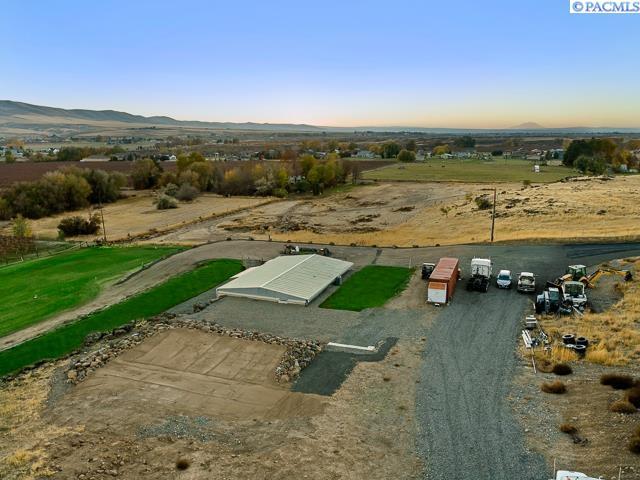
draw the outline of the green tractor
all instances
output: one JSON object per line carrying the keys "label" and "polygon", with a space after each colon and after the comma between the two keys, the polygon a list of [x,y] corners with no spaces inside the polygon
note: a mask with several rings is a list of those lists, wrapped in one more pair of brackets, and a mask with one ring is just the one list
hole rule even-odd
{"label": "green tractor", "polygon": [[580,281],[587,276],[587,267],[584,265],[571,265],[567,267],[566,274],[563,278],[566,282],[568,280],[571,281]]}

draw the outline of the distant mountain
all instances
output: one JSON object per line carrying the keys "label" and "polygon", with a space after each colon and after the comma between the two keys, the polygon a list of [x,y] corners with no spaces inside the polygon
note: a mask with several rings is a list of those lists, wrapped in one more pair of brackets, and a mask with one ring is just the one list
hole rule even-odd
{"label": "distant mountain", "polygon": [[500,135],[515,136],[526,135],[533,130],[538,135],[588,134],[592,135],[605,134],[638,133],[640,129],[635,128],[585,127],[546,128],[534,122],[528,122],[506,129],[461,128],[401,126],[359,126],[355,127],[319,126],[300,124],[210,122],[177,120],[167,116],[154,116],[148,117],[112,110],[67,109],[36,105],[8,100],[0,100],[0,136],[28,136],[55,135],[66,137],[80,134],[87,135],[143,135],[137,130],[144,130],[144,135],[152,135],[153,129],[157,129],[157,137],[179,133],[174,130],[197,134],[204,130],[215,130],[305,133],[350,133],[357,132],[398,133],[406,132],[437,136],[448,135],[463,135],[486,136]]}
{"label": "distant mountain", "polygon": [[155,116],[149,117],[111,110],[65,109],[31,104],[7,100],[0,100],[0,130],[14,129],[37,130],[46,130],[58,127],[65,127],[71,130],[85,130],[90,127],[128,127],[161,126],[241,130],[305,132],[322,131],[319,127],[303,124],[279,124],[246,122],[242,123],[222,122],[182,121],[166,116]]}
{"label": "distant mountain", "polygon": [[546,129],[543,126],[535,122],[527,122],[514,126],[508,128],[510,129],[525,130],[542,129]]}

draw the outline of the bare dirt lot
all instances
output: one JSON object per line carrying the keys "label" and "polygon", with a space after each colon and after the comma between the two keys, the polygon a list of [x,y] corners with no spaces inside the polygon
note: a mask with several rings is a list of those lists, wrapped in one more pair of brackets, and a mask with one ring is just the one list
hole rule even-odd
{"label": "bare dirt lot", "polygon": [[[164,408],[175,408],[181,414],[205,415],[230,420],[248,418],[262,419],[287,418],[304,411],[309,415],[323,410],[321,398],[293,393],[276,382],[274,372],[286,347],[258,342],[252,342],[185,329],[166,331],[151,338],[112,361],[74,389],[73,393],[65,398],[65,407],[59,410],[59,418],[65,418],[65,412],[73,412],[74,421],[87,421],[91,418],[82,418],[83,413],[112,410],[117,411],[119,417],[130,415],[147,416],[150,422]],[[114,420],[102,416],[101,420],[111,424]],[[148,409],[137,411],[139,405],[146,405]]]}
{"label": "bare dirt lot", "polygon": [[[158,210],[153,202],[156,196],[151,192],[137,192],[125,199],[105,206],[104,213],[108,241],[116,241],[138,236],[147,233],[159,232],[176,229],[187,224],[210,218],[229,214],[236,211],[262,205],[273,200],[269,198],[259,197],[238,197],[228,198],[211,194],[202,195],[192,202],[181,202],[176,209]],[[54,239],[58,236],[57,226],[62,218],[75,215],[87,217],[87,210],[68,212],[58,215],[30,222],[35,236],[39,238]],[[98,235],[87,237],[75,237],[81,240],[102,238],[102,231]]]}
{"label": "bare dirt lot", "polygon": [[[176,331],[169,336],[156,335],[91,376],[76,388],[63,382],[50,366],[34,372],[0,391],[0,477],[10,479],[36,478],[73,479],[141,478],[229,479],[258,478],[360,479],[417,478],[422,466],[414,453],[415,426],[413,416],[416,377],[421,345],[399,344],[381,362],[359,363],[339,391],[329,397],[290,392],[285,386],[274,384],[270,368],[281,348],[243,340],[210,341],[212,334]],[[184,459],[189,467],[182,472],[176,468],[177,459]],[[140,376],[131,371],[133,367],[147,372]],[[185,339],[195,348],[183,348]]]}
{"label": "bare dirt lot", "polygon": [[[492,210],[479,210],[474,199],[482,194],[492,201],[492,193],[482,189],[488,187],[474,184],[452,185],[397,183],[357,189],[349,194],[353,200],[338,196],[313,206],[319,210],[316,218],[310,216],[308,211],[298,216],[299,211],[290,216],[290,223],[300,225],[300,230],[274,233],[272,237],[282,240],[332,242],[344,244],[399,246],[470,243],[489,241]],[[556,240],[577,239],[634,238],[640,235],[640,175],[606,180],[594,179],[532,186],[500,185],[498,189],[496,228],[496,241],[549,239]],[[338,221],[349,200],[355,203],[371,201],[376,203],[368,213],[362,209],[350,226]],[[402,209],[409,210],[401,215]]]}
{"label": "bare dirt lot", "polygon": [[[530,363],[524,362],[516,379],[514,405],[526,431],[527,444],[533,449],[543,454],[550,462],[555,459],[557,468],[581,471],[593,477],[616,478],[622,466],[622,479],[635,480],[640,479],[640,460],[637,455],[630,453],[627,447],[634,430],[640,427],[639,414],[627,415],[609,411],[609,404],[624,397],[624,392],[599,384],[600,374],[613,371],[609,368],[587,364],[574,366],[574,374],[561,379],[566,384],[567,392],[561,396],[540,392],[540,383],[559,379],[556,375],[540,373],[534,374]],[[569,424],[577,429],[576,441],[569,435],[560,431],[561,424]],[[635,368],[614,371],[636,375],[640,372]]]}
{"label": "bare dirt lot", "polygon": [[[197,224],[154,239],[155,242],[182,243],[199,243],[227,238],[244,238],[251,236],[255,238],[300,241],[305,238],[324,243],[332,242],[349,244],[353,242],[361,243],[364,238],[372,239],[409,222],[426,208],[435,208],[442,204],[463,200],[469,192],[474,192],[482,187],[475,185],[447,184],[394,184],[390,183],[364,186],[322,197],[290,200],[250,209],[238,214]],[[377,243],[373,239],[369,244]]]}
{"label": "bare dirt lot", "polygon": [[[152,239],[157,242],[194,244],[230,238],[272,239],[281,241],[390,246],[423,246],[486,242],[490,239],[491,209],[480,210],[474,199],[484,196],[491,202],[493,195],[490,184],[418,183],[403,182],[368,185],[317,198],[292,199],[243,211],[239,213],[188,226]],[[596,178],[529,186],[514,184],[498,185],[495,230],[496,241],[582,240],[615,239],[628,240],[640,237],[640,176],[628,176],[607,180]]]}

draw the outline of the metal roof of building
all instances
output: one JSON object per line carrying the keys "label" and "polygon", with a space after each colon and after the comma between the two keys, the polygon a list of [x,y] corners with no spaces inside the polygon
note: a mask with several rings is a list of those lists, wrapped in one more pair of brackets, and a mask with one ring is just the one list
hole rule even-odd
{"label": "metal roof of building", "polygon": [[352,267],[354,263],[313,254],[311,255],[302,255],[280,256],[268,261],[263,265],[248,269],[233,277],[231,281],[217,289],[218,294],[242,294],[244,290],[248,296],[259,296],[251,294],[259,291],[262,299],[266,295],[273,296],[276,301],[280,293],[284,299],[297,300],[307,303],[318,295],[339,277],[345,273]]}

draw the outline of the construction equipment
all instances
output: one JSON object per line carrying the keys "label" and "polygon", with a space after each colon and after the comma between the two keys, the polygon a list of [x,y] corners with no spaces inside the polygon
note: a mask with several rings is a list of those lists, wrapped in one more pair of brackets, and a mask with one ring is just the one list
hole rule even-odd
{"label": "construction equipment", "polygon": [[282,252],[285,255],[292,255],[315,254],[325,256],[331,256],[331,251],[327,248],[317,248],[311,247],[286,244]]}
{"label": "construction equipment", "polygon": [[579,281],[565,281],[561,286],[561,290],[565,299],[571,300],[572,305],[580,310],[584,310],[587,304],[588,299],[585,293],[585,284]]}
{"label": "construction equipment", "polygon": [[535,310],[537,314],[544,313],[555,313],[558,311],[560,304],[560,290],[556,287],[547,287],[542,293],[537,296],[535,304]]}
{"label": "construction equipment", "polygon": [[431,275],[431,274],[435,268],[435,264],[431,263],[424,263],[422,264],[421,273],[421,278],[424,280],[428,280]]}
{"label": "construction equipment", "polygon": [[567,267],[566,274],[557,279],[556,283],[563,283],[569,281],[579,281],[589,288],[594,288],[596,281],[603,275],[619,275],[623,277],[625,281],[629,281],[633,279],[633,275],[630,271],[617,269],[610,267],[602,267],[591,274],[587,274],[587,267],[583,265],[571,265]]}
{"label": "construction equipment", "polygon": [[572,312],[573,305],[571,300],[565,298],[561,288],[552,283],[548,283],[544,291],[536,297],[535,310],[537,314],[546,313],[544,314],[557,313],[568,314]]}
{"label": "construction equipment", "polygon": [[491,259],[473,258],[471,262],[471,275],[467,283],[467,291],[476,291],[487,292],[488,290],[492,273],[492,264]]}
{"label": "construction equipment", "polygon": [[615,269],[610,267],[602,267],[595,271],[595,272],[580,279],[586,286],[590,288],[594,288],[597,281],[601,276],[606,275],[618,275],[622,276],[625,282],[631,281],[633,278],[631,271]]}
{"label": "construction equipment", "polygon": [[523,293],[534,293],[536,289],[535,279],[535,275],[530,272],[521,272],[518,278],[517,291]]}

